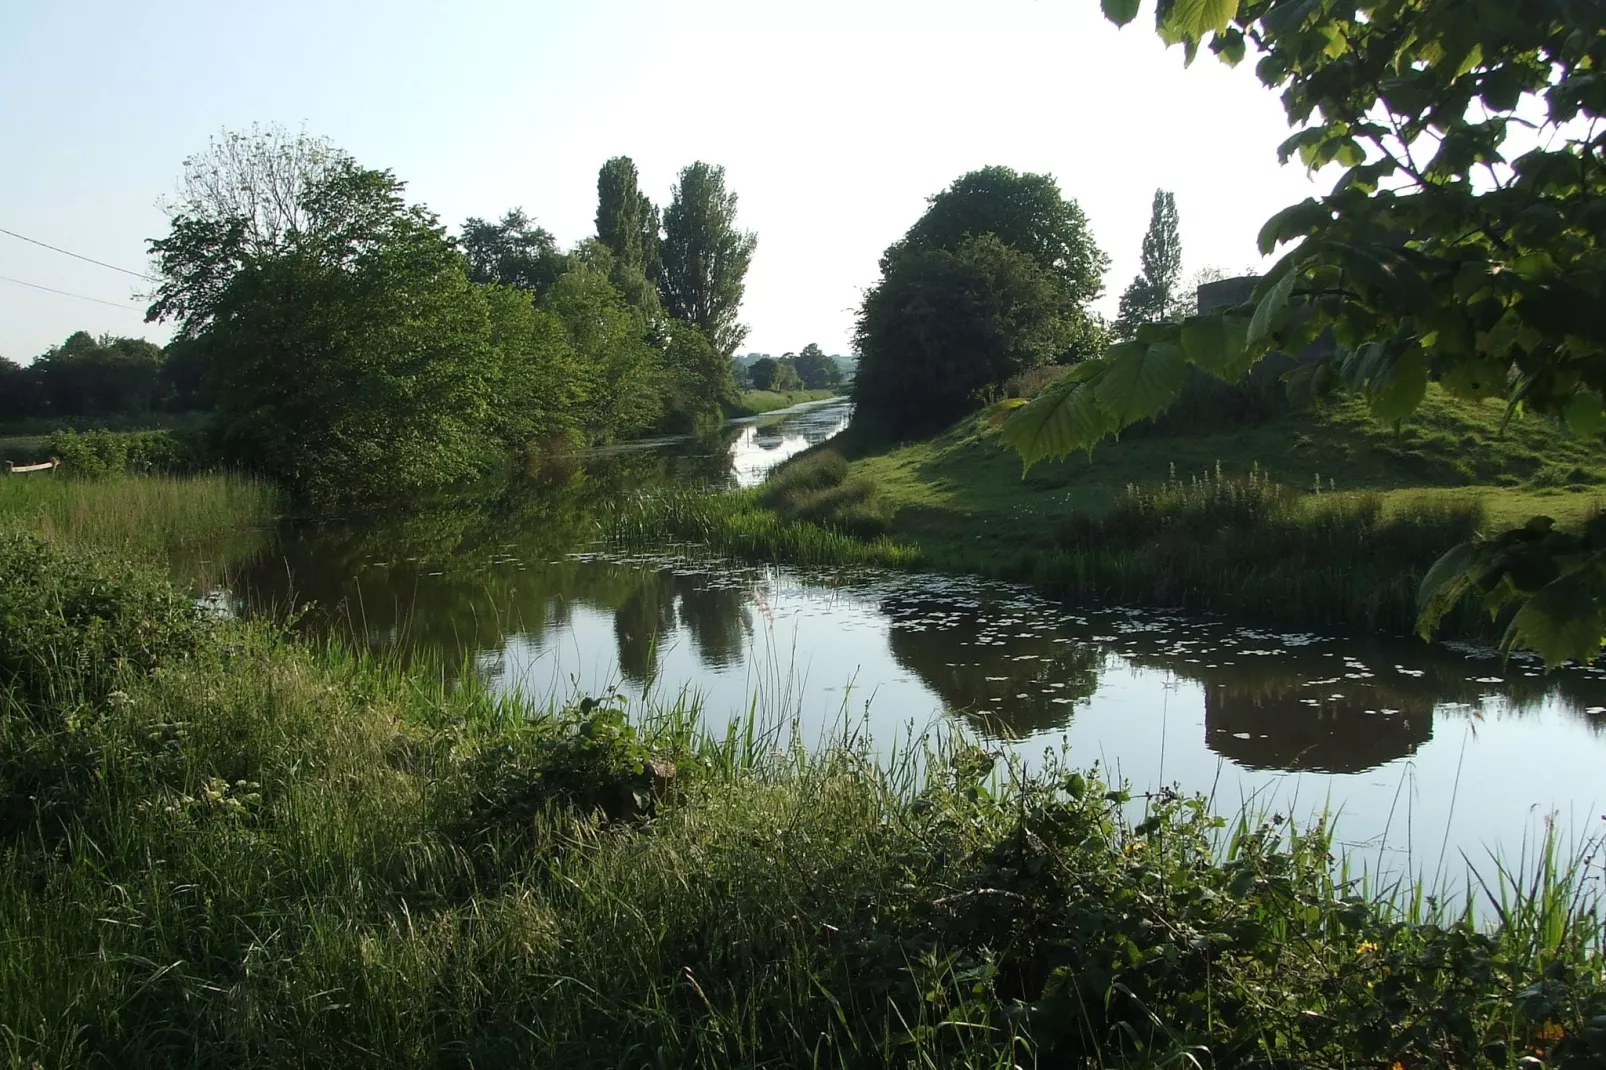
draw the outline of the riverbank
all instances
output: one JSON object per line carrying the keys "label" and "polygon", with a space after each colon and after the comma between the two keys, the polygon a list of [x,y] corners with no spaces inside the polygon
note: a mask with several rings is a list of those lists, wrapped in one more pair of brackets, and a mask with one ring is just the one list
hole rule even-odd
{"label": "riverbank", "polygon": [[885,766],[849,737],[805,751],[757,700],[745,724],[710,735],[687,702],[621,714],[614,705],[491,696],[472,681],[287,638],[271,628],[204,619],[158,575],[71,545],[0,536],[0,852],[0,1016],[7,1059],[15,1065],[622,1065],[649,1053],[656,1066],[938,1066],[1211,1064],[1508,1066],[1542,1052],[1547,1065],[1581,1065],[1606,1053],[1596,861],[1576,870],[1553,843],[1520,885],[1487,868],[1492,925],[1432,913],[1431,889],[1353,883],[1330,867],[1327,836],[1249,814],[1224,829],[1203,803],[1163,793],[1141,803],[1051,758],[1029,776],[959,743],[913,741]]}
{"label": "riverbank", "polygon": [[725,405],[726,418],[737,418],[754,416],[787,408],[807,402],[823,400],[838,396],[838,390],[819,390],[766,391],[752,390],[741,393],[737,401]]}
{"label": "riverbank", "polygon": [[[1606,445],[1569,438],[1546,422],[1518,419],[1502,431],[1500,406],[1457,402],[1434,389],[1415,423],[1397,431],[1375,425],[1358,402],[1338,401],[1314,411],[1284,413],[1261,425],[1210,432],[1133,434],[1085,456],[1038,466],[1024,476],[1014,454],[999,447],[998,432],[1015,401],[993,406],[931,439],[890,446],[873,442],[858,428],[790,462],[760,491],[722,507],[749,533],[762,526],[747,513],[763,507],[786,521],[868,539],[887,539],[903,548],[901,560],[918,567],[1025,582],[1065,598],[1228,612],[1287,624],[1333,626],[1407,634],[1413,630],[1419,580],[1443,550],[1482,531],[1548,513],[1564,525],[1582,522],[1606,495]],[[1490,627],[1469,608],[1453,626],[1466,633]],[[793,531],[790,544],[812,541]]]}

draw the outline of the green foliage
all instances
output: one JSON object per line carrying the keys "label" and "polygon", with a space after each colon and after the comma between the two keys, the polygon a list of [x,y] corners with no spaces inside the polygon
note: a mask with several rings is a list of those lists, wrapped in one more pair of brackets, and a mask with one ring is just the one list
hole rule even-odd
{"label": "green foliage", "polygon": [[259,254],[242,242],[243,222],[178,214],[169,237],[152,243],[164,276],[151,315],[179,317],[181,330],[206,349],[219,412],[223,456],[284,482],[316,500],[391,499],[460,481],[481,469],[498,444],[486,434],[493,422],[492,370],[495,364],[487,297],[467,276],[464,260],[428,211],[403,204],[402,185],[387,172],[365,170],[343,158],[300,187],[305,230],[293,226]]}
{"label": "green foliage", "polygon": [[654,707],[625,719],[612,702],[545,705],[328,648],[313,651],[266,630],[210,621],[195,644],[106,658],[88,628],[62,627],[13,581],[118,591],[119,622],[145,614],[135,578],[87,559],[32,566],[38,546],[0,544],[0,604],[20,606],[29,650],[50,649],[58,633],[78,655],[29,665],[44,687],[0,692],[0,763],[6,864],[0,871],[0,1012],[7,1054],[21,1065],[244,1066],[633,1065],[645,1051],[662,1066],[1282,1065],[1590,1066],[1606,1055],[1599,902],[1589,845],[1571,860],[1549,838],[1531,868],[1478,874],[1480,916],[1444,912],[1415,885],[1365,886],[1334,867],[1332,830],[1245,813],[1230,827],[1201,800],[1163,789],[1146,798],[1047,756],[1031,773],[960,741],[919,743],[884,767],[863,746],[832,739],[811,751],[753,718],[712,734],[695,726],[695,707]]}
{"label": "green foliage", "polygon": [[666,405],[666,423],[674,430],[691,430],[716,424],[722,419],[723,407],[735,401],[737,395],[730,362],[695,328],[673,321],[665,327],[666,340],[663,349],[663,362],[669,382],[669,395]]}
{"label": "green foliage", "polygon": [[756,235],[736,229],[737,194],[726,189],[724,168],[699,162],[682,169],[670,203],[663,213],[662,272],[659,282],[664,310],[679,321],[697,328],[721,354],[728,358],[746,337],[747,328],[737,322],[747,272],[756,246]]}
{"label": "green foliage", "polygon": [[1061,286],[1035,260],[989,233],[963,240],[953,249],[907,250],[888,260],[884,277],[865,296],[855,340],[862,355],[855,382],[856,420],[869,421],[898,437],[937,429],[975,407],[1013,375],[1056,359],[1074,334],[1074,323],[1066,317]]}
{"label": "green foliage", "polygon": [[587,697],[551,717],[525,723],[481,743],[465,763],[464,774],[471,791],[456,837],[479,844],[530,834],[543,814],[566,809],[615,821],[649,816],[676,771],[673,763],[660,756],[625,715],[621,699],[611,695],[599,702]]}
{"label": "green foliage", "polygon": [[810,390],[833,389],[841,385],[843,378],[841,367],[834,359],[825,355],[816,343],[808,343],[791,362],[804,387]]}
{"label": "green foliage", "polygon": [[90,551],[61,548],[31,535],[0,530],[0,661],[0,703],[51,704],[60,717],[68,715],[76,703],[101,701],[122,672],[147,673],[165,660],[192,655],[204,634],[199,610],[159,573],[126,565]]}
{"label": "green foliage", "polygon": [[[1606,61],[1606,11],[1590,3],[1425,0],[1342,11],[1297,0],[1179,0],[1157,5],[1157,31],[1169,43],[1182,43],[1190,62],[1203,44],[1231,64],[1255,45],[1259,79],[1280,92],[1293,133],[1279,151],[1313,170],[1335,162],[1346,168],[1329,193],[1276,213],[1260,231],[1262,251],[1292,246],[1262,283],[1253,308],[1226,313],[1248,318],[1251,358],[1274,348],[1291,353],[1329,331],[1337,353],[1301,376],[1307,383],[1334,380],[1366,394],[1380,419],[1400,420],[1417,411],[1430,379],[1471,397],[1504,397],[1511,409],[1547,414],[1587,434],[1606,394],[1606,318],[1594,296],[1606,285],[1606,172],[1590,164],[1601,152],[1599,70]],[[1581,652],[1580,633],[1606,621],[1576,593],[1549,595],[1527,615],[1519,605],[1542,590],[1520,586],[1514,604],[1523,624],[1510,639],[1543,642],[1549,655]],[[1093,445],[1069,430],[1063,435],[1017,437],[1027,465],[1058,449]],[[1440,572],[1446,587],[1423,598],[1429,608],[1473,577]],[[1136,15],[1129,3],[1106,3],[1106,15],[1123,24]],[[1541,537],[1528,552],[1551,552]],[[1040,402],[1065,411],[1063,397]],[[1148,344],[1178,340],[1154,334]],[[1576,611],[1578,629],[1563,618]]]}
{"label": "green foliage", "polygon": [[804,389],[805,385],[794,364],[786,359],[777,360],[769,357],[763,357],[753,363],[747,370],[749,379],[754,389],[764,391],[785,392]]}
{"label": "green foliage", "polygon": [[605,266],[601,269],[577,258],[549,294],[543,306],[561,320],[582,376],[584,406],[577,415],[588,440],[603,441],[644,431],[656,425],[664,413],[664,370],[661,355],[646,342],[640,316],[610,283]]}
{"label": "green foliage", "polygon": [[53,433],[45,440],[44,450],[61,461],[66,474],[83,478],[94,478],[127,473],[181,473],[201,468],[201,452],[195,441],[166,430],[135,432],[96,430],[79,433],[69,428]]}
{"label": "green foliage", "polygon": [[657,289],[662,273],[659,211],[638,188],[638,174],[632,159],[622,156],[607,160],[598,173],[597,237],[612,255],[611,281],[632,304],[654,317],[661,311]]}
{"label": "green foliage", "polygon": [[464,222],[460,241],[468,262],[468,273],[471,280],[484,284],[495,283],[518,288],[538,297],[546,293],[566,268],[566,259],[557,249],[555,238],[543,228],[538,226],[519,208],[507,212],[497,224],[472,217]]}
{"label": "green foliage", "polygon": [[1109,258],[1094,243],[1083,212],[1074,200],[1065,200],[1052,176],[1017,172],[1007,167],[994,166],[968,173],[931,198],[929,208],[900,241],[888,249],[881,262],[884,274],[901,255],[929,250],[957,250],[968,238],[989,234],[1032,259],[1060,285],[1067,313],[1096,299],[1103,291],[1102,277]]}
{"label": "green foliage", "polygon": [[1191,296],[1180,292],[1182,253],[1177,210],[1173,193],[1157,189],[1154,199],[1149,227],[1143,240],[1140,273],[1121,296],[1119,316],[1111,328],[1115,338],[1131,340],[1140,325],[1179,318],[1189,306]]}

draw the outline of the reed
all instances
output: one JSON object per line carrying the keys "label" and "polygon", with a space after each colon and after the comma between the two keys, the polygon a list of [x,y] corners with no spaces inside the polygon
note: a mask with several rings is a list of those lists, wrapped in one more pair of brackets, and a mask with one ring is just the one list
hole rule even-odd
{"label": "reed", "polygon": [[227,545],[272,520],[278,499],[271,487],[247,477],[231,474],[177,476],[129,474],[94,480],[76,480],[47,475],[0,477],[0,527],[33,532],[54,540],[150,559],[198,549],[227,550]]}

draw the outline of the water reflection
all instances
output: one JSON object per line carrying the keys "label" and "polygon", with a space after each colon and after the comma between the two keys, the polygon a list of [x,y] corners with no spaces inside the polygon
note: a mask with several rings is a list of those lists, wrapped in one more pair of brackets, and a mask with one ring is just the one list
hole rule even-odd
{"label": "water reflection", "polygon": [[[635,696],[694,688],[715,724],[781,694],[807,733],[828,731],[840,714],[867,708],[872,738],[889,739],[951,714],[980,736],[1030,752],[1063,737],[1077,761],[1104,761],[1142,786],[1171,782],[1248,797],[1276,787],[1346,808],[1365,838],[1388,837],[1403,797],[1409,826],[1471,851],[1487,838],[1519,842],[1530,814],[1568,805],[1592,806],[1606,743],[1606,679],[1598,668],[1574,668],[1546,676],[1533,665],[1415,641],[1342,639],[1240,627],[1225,621],[1171,614],[1069,608],[1010,585],[936,576],[816,573],[740,566],[679,556],[621,557],[596,552],[597,506],[635,489],[686,480],[733,483],[754,478],[765,457],[804,447],[846,414],[820,410],[774,435],[752,424],[655,450],[618,451],[455,500],[450,507],[373,522],[293,527],[239,569],[228,596],[239,609],[311,604],[298,626],[482,674],[497,688],[566,694],[615,686]],[[1458,792],[1461,778],[1502,785],[1498,791]]]}

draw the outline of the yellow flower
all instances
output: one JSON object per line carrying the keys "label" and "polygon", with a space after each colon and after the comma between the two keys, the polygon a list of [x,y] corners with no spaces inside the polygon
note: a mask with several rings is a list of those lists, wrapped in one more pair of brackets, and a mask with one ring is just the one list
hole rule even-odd
{"label": "yellow flower", "polygon": [[1536,1034],[1537,1039],[1548,1041],[1554,1041],[1562,1039],[1566,1036],[1566,1031],[1562,1026],[1553,1021],[1548,1021],[1539,1028]]}
{"label": "yellow flower", "polygon": [[1370,941],[1363,941],[1357,947],[1357,953],[1363,955],[1377,952],[1379,949],[1379,945]]}

